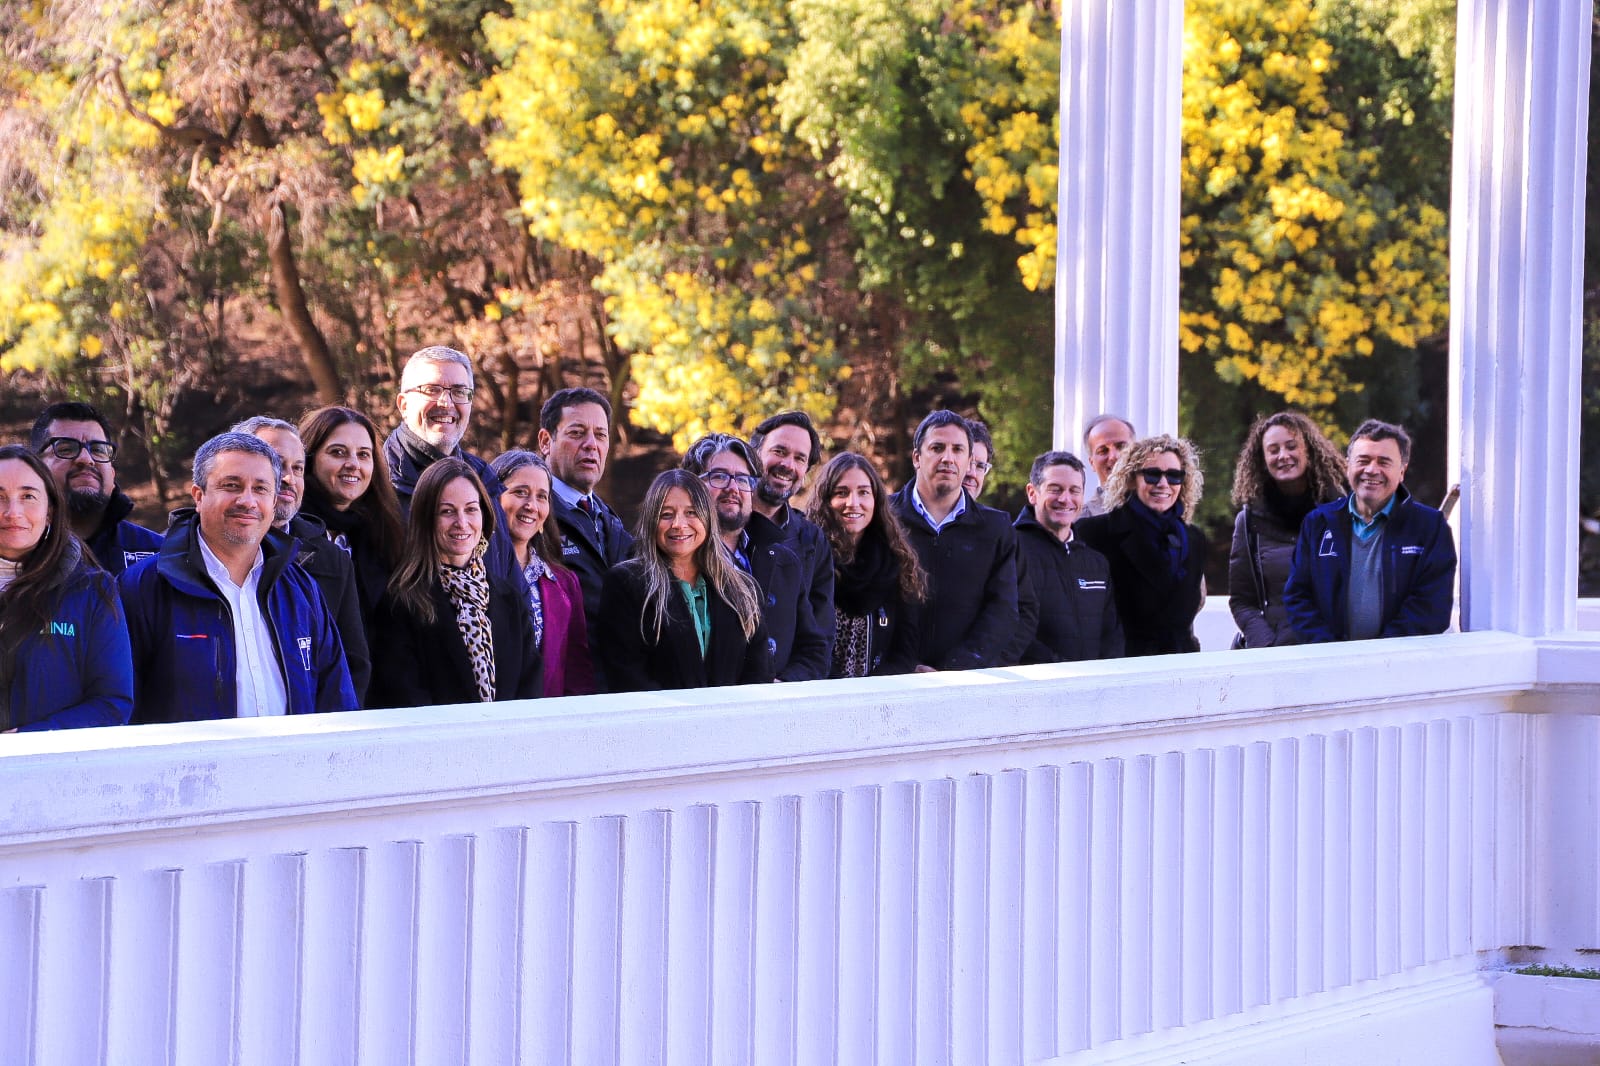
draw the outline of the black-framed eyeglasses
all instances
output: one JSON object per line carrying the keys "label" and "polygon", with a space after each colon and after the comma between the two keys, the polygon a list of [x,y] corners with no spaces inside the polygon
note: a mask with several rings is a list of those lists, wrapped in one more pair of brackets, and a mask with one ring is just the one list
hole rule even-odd
{"label": "black-framed eyeglasses", "polygon": [[472,387],[462,386],[444,386],[436,384],[427,384],[412,387],[403,391],[421,394],[431,401],[436,401],[446,395],[456,404],[470,404],[475,391]]}
{"label": "black-framed eyeglasses", "polygon": [[752,491],[758,483],[758,478],[748,474],[736,474],[720,471],[709,471],[700,475],[700,479],[711,488],[720,491],[725,489],[731,485],[736,485],[744,491]]}
{"label": "black-framed eyeglasses", "polygon": [[1181,485],[1185,479],[1185,472],[1181,469],[1144,468],[1138,471],[1139,475],[1147,485],[1154,486],[1160,483],[1164,478],[1169,485],[1176,486]]}
{"label": "black-framed eyeglasses", "polygon": [[86,448],[92,460],[99,463],[109,463],[114,459],[117,452],[117,445],[108,441],[97,441],[83,442],[73,437],[50,437],[38,451],[42,456],[47,450],[58,459],[69,461],[77,459]]}

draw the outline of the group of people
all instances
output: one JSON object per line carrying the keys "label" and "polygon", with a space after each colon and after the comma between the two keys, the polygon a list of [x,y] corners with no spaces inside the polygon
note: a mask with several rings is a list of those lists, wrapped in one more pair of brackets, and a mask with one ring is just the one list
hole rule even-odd
{"label": "group of people", "polygon": [[[987,427],[944,409],[928,414],[914,432],[912,479],[892,494],[869,459],[846,451],[823,463],[821,436],[803,411],[773,414],[748,438],[710,433],[650,484],[631,531],[595,490],[605,471],[613,416],[608,397],[590,388],[563,388],[541,407],[536,450],[511,450],[487,462],[461,449],[476,392],[472,364],[463,353],[439,345],[416,352],[404,367],[397,399],[399,424],[386,436],[359,410],[322,406],[297,422],[256,416],[205,442],[193,457],[191,498],[160,534],[131,522],[132,501],[116,487],[114,434],[103,415],[83,402],[52,403],[35,421],[28,444],[0,447],[0,731],[243,717],[990,667],[1198,651],[1192,625],[1205,597],[1206,536],[1191,523],[1203,486],[1196,450],[1184,438],[1140,437],[1126,419],[1101,415],[1085,429],[1088,464],[1064,450],[1035,459],[1018,516],[978,503],[996,455]],[[1450,532],[1439,513],[1411,499],[1402,485],[1411,443],[1399,426],[1364,423],[1343,458],[1310,420],[1291,411],[1258,421],[1241,453],[1233,495],[1240,509],[1230,562],[1230,600],[1245,647],[1435,632],[1448,628],[1456,562]],[[817,469],[804,513],[793,502]],[[1086,496],[1089,468],[1100,486]]]}

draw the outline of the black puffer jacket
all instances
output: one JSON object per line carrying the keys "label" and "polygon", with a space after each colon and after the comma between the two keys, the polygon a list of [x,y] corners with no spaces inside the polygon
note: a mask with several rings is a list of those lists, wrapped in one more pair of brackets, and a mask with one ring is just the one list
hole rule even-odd
{"label": "black puffer jacket", "polygon": [[1038,605],[1036,620],[1030,627],[1026,618],[1015,647],[1021,663],[1067,662],[1120,657],[1124,654],[1124,637],[1117,614],[1109,564],[1102,554],[1075,539],[1064,544],[1039,524],[1033,511],[1025,506],[1014,523],[1018,538],[1019,581],[1030,586]]}

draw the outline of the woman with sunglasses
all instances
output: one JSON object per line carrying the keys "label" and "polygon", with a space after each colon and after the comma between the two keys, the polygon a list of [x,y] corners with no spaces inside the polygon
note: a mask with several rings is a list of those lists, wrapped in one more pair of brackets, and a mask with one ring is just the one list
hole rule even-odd
{"label": "woman with sunglasses", "polygon": [[1252,427],[1238,458],[1231,498],[1240,509],[1234,527],[1229,562],[1229,606],[1240,632],[1235,647],[1267,647],[1301,643],[1282,601],[1302,520],[1312,509],[1348,493],[1344,458],[1337,448],[1305,414],[1285,410],[1258,420]]}
{"label": "woman with sunglasses", "polygon": [[329,539],[351,553],[363,616],[370,632],[375,610],[401,557],[404,532],[400,509],[376,427],[365,414],[347,407],[327,406],[309,412],[300,420],[300,436],[308,459],[301,512],[319,519],[327,526]]}
{"label": "woman with sunglasses", "polygon": [[0,446],[0,732],[9,732],[126,724],[132,711],[133,675],[129,635],[114,579],[97,566],[69,527],[64,496],[44,462],[23,445]]}
{"label": "woman with sunglasses", "polygon": [[1184,520],[1195,513],[1204,484],[1195,447],[1186,439],[1160,435],[1133,442],[1118,461],[1105,488],[1106,513],[1078,521],[1073,529],[1076,537],[1108,558],[1117,609],[1123,626],[1128,656],[1166,654],[1200,650],[1192,625],[1204,601],[1204,568],[1209,545],[1202,531]]}

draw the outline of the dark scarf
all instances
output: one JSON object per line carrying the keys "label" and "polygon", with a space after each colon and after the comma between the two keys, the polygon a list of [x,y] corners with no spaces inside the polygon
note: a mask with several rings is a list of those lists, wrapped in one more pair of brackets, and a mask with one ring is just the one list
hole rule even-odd
{"label": "dark scarf", "polygon": [[1309,491],[1293,496],[1284,493],[1273,480],[1268,480],[1263,487],[1263,492],[1259,502],[1262,509],[1270,513],[1287,529],[1297,530],[1304,519],[1317,504]]}
{"label": "dark scarf", "polygon": [[899,576],[899,562],[885,540],[880,535],[868,534],[861,538],[853,558],[847,564],[835,558],[836,581],[834,597],[836,608],[849,615],[863,615],[888,603],[897,595]]}
{"label": "dark scarf", "polygon": [[1139,518],[1139,533],[1167,558],[1169,574],[1180,581],[1188,575],[1184,563],[1188,550],[1188,531],[1183,519],[1183,507],[1180,501],[1164,512],[1154,512],[1134,495],[1127,502],[1132,514]]}
{"label": "dark scarf", "polygon": [[420,477],[420,473],[439,460],[459,453],[459,447],[450,453],[441,452],[402,423],[397,426],[393,436],[403,454],[409,459],[416,476]]}

